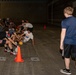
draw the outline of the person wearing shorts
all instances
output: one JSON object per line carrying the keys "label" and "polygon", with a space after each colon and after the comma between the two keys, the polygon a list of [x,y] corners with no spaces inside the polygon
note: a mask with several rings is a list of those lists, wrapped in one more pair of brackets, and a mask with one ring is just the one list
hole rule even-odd
{"label": "person wearing shorts", "polygon": [[64,16],[67,18],[65,19],[61,22],[62,29],[61,30],[61,34],[60,45],[60,49],[63,50],[64,50],[64,56],[65,68],[60,70],[61,73],[66,74],[71,74],[70,67],[70,60],[71,58],[69,57],[76,58],[76,19],[73,15],[74,8],[72,7],[66,7],[64,10]]}
{"label": "person wearing shorts", "polygon": [[34,45],[34,36],[31,30],[30,29],[29,27],[26,32],[25,30],[24,33],[20,36],[24,38],[22,39],[23,43],[25,43],[29,41],[31,38],[32,42],[32,45]]}
{"label": "person wearing shorts", "polygon": [[10,37],[10,33],[9,35],[8,31],[2,31],[4,32],[0,32],[0,46],[4,46],[5,48],[5,50],[3,51],[7,52],[9,47],[10,51],[11,52],[9,53],[14,54],[13,51],[12,43],[13,44],[17,47],[17,45]]}

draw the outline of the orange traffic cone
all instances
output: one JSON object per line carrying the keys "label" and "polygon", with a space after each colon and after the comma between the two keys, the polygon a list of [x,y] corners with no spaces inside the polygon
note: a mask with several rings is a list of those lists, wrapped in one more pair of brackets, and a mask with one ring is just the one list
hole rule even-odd
{"label": "orange traffic cone", "polygon": [[24,61],[21,56],[21,53],[19,45],[18,48],[18,52],[16,58],[14,59],[16,63],[17,62],[24,62]]}

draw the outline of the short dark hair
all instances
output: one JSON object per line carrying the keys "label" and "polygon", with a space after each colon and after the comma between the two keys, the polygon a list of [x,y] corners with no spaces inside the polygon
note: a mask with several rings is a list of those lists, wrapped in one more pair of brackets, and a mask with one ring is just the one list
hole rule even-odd
{"label": "short dark hair", "polygon": [[27,32],[28,31],[32,32],[34,30],[31,28],[27,28]]}

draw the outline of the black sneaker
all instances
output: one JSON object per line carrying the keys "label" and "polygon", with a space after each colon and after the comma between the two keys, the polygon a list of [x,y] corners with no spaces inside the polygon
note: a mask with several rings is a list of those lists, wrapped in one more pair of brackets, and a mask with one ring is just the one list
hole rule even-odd
{"label": "black sneaker", "polygon": [[60,72],[64,74],[70,75],[71,74],[70,70],[65,69],[61,69]]}

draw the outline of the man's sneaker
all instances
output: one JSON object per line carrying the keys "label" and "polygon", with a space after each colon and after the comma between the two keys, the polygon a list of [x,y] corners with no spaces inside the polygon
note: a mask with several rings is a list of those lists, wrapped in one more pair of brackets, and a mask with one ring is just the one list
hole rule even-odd
{"label": "man's sneaker", "polygon": [[14,52],[10,52],[11,55],[16,55],[18,54]]}
{"label": "man's sneaker", "polygon": [[11,55],[13,55],[13,52],[10,52]]}
{"label": "man's sneaker", "polygon": [[10,52],[9,48],[7,51],[5,48],[4,52]]}
{"label": "man's sneaker", "polygon": [[16,47],[15,50],[15,52],[18,52],[18,47]]}
{"label": "man's sneaker", "polygon": [[7,51],[8,52],[10,52],[9,48]]}
{"label": "man's sneaker", "polygon": [[13,55],[17,55],[17,53],[15,52],[13,52]]}
{"label": "man's sneaker", "polygon": [[61,69],[60,72],[64,74],[70,75],[71,74],[70,70],[65,69]]}

